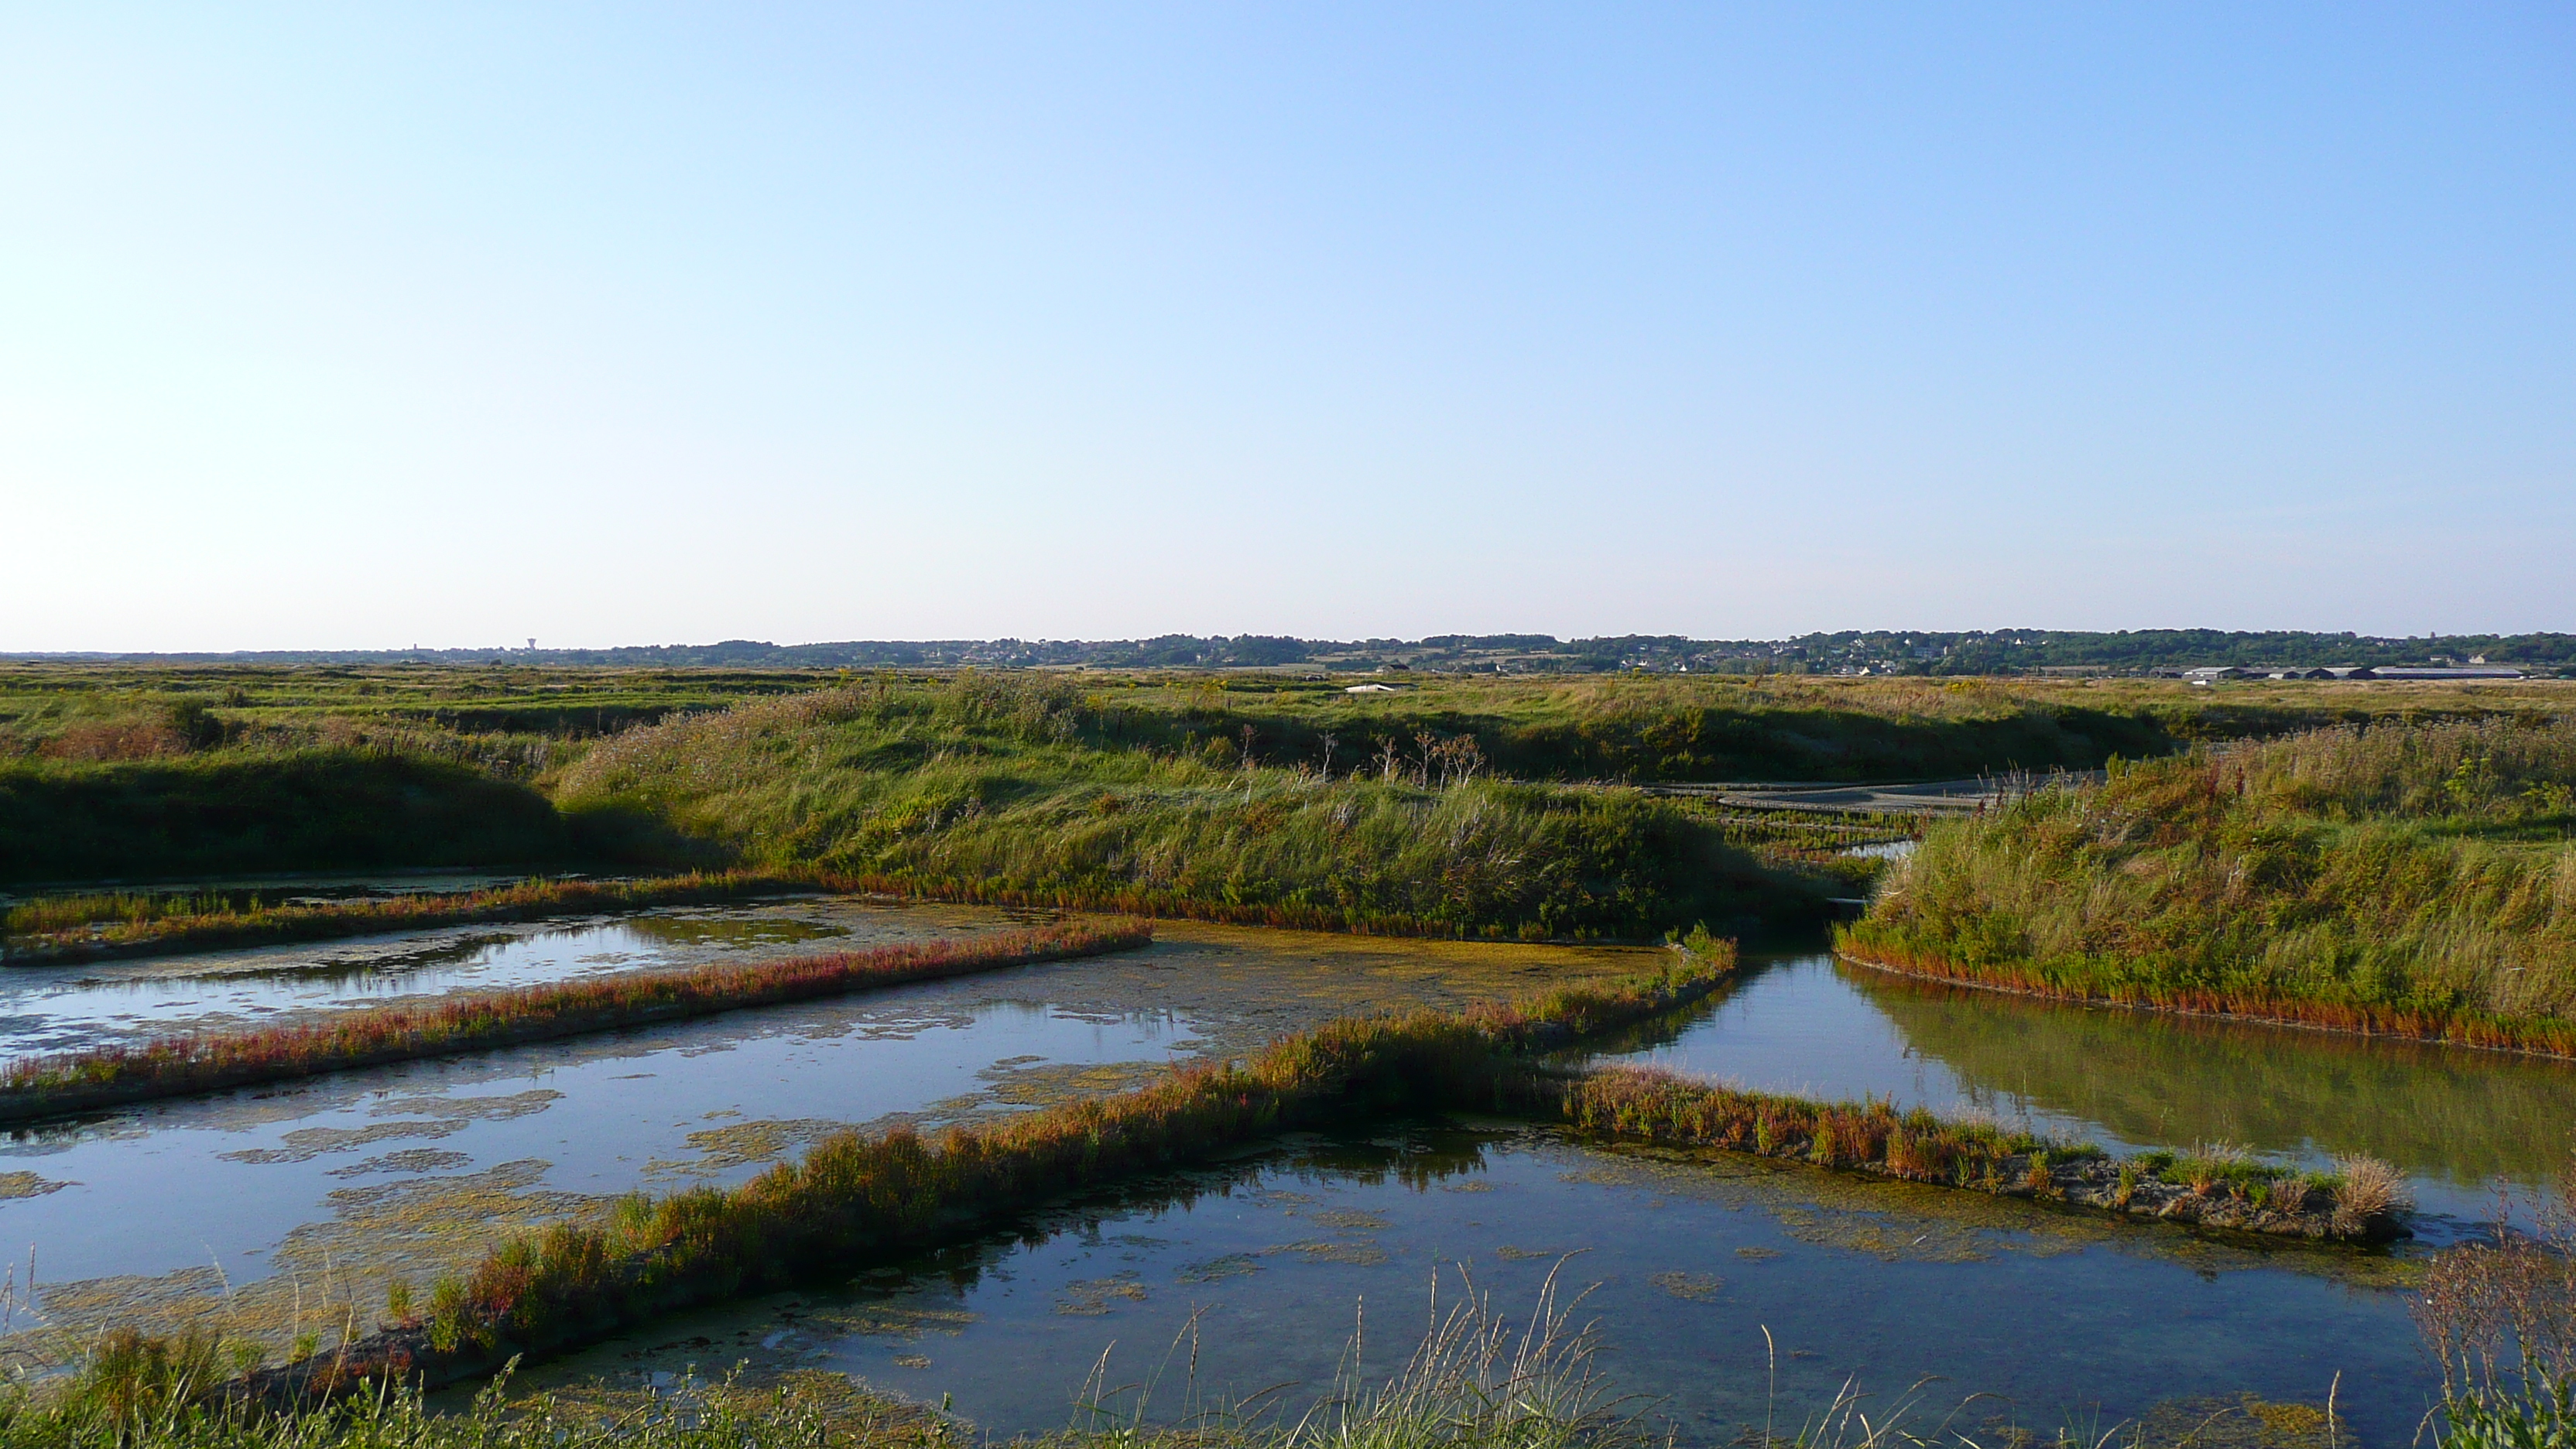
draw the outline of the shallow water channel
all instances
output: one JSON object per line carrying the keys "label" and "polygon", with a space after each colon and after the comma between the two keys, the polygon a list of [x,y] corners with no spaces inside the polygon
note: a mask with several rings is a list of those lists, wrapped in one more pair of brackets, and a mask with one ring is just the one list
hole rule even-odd
{"label": "shallow water channel", "polygon": [[945,913],[844,898],[803,897],[741,905],[666,909],[630,915],[452,926],[325,942],[0,969],[0,1058],[89,1049],[180,1031],[246,1029],[414,996],[497,989],[630,971],[683,968],[729,957],[779,954],[777,948],[852,949],[893,941],[972,933],[992,925],[993,913]]}
{"label": "shallow water channel", "polygon": [[[1793,1420],[1851,1374],[1890,1397],[1924,1374],[1945,1375],[1935,1419],[1971,1390],[2004,1395],[2024,1427],[2191,1413],[2211,1394],[2318,1402],[2341,1371],[2340,1406],[2367,1443],[2407,1439],[2429,1387],[2401,1296],[2422,1247],[2386,1254],[2242,1243],[1772,1164],[1617,1153],[1506,1124],[1411,1123],[1271,1144],[1222,1166],[1143,1183],[859,1280],[674,1320],[543,1369],[537,1381],[632,1383],[687,1367],[826,1368],[955,1409],[995,1433],[1061,1428],[1096,1358],[1114,1339],[1110,1386],[1142,1378],[1201,1308],[1198,1393],[1212,1400],[1287,1383],[1281,1403],[1307,1403],[1330,1382],[1365,1298],[1364,1372],[1383,1376],[1420,1335],[1433,1272],[1458,1263],[1516,1313],[1561,1254],[1567,1295],[1599,1283],[1578,1317],[1601,1319],[1607,1372],[1696,1440],[1719,1440],[1765,1413],[1764,1326],[1780,1343],[1780,1414]],[[1413,1004],[1451,1005],[1659,959],[1638,951],[1400,942],[1164,923],[1149,950],[133,1109],[18,1133],[0,1152],[0,1252],[35,1247],[44,1313],[55,1323],[212,1321],[276,1340],[373,1320],[387,1280],[472,1261],[507,1228],[593,1210],[617,1192],[738,1181],[838,1126],[957,1120],[1137,1085],[1174,1059],[1233,1054],[1334,1016]],[[2411,1173],[2437,1242],[2484,1213],[2489,1183],[2538,1184],[2576,1117],[2576,1072],[2554,1063],[2036,1003],[1846,968],[1811,950],[1758,955],[1722,995],[1605,1053],[1760,1088],[1979,1111],[2122,1149],[2225,1139],[2295,1159],[2367,1150]],[[1004,913],[816,899],[651,915],[508,934],[478,975],[397,941],[117,964],[184,996],[244,973],[375,969],[413,949],[405,990],[1000,928]],[[267,1005],[307,1011],[379,995],[342,985]],[[1180,1413],[1192,1391],[1177,1368],[1156,1392],[1154,1414]]]}

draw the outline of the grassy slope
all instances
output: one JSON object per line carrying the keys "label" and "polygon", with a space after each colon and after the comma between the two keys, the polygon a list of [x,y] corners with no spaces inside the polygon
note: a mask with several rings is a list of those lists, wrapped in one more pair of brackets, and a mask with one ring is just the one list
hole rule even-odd
{"label": "grassy slope", "polygon": [[530,787],[454,762],[384,751],[312,749],[270,753],[213,752],[169,758],[91,763],[39,761],[0,765],[0,880],[131,878],[229,872],[369,868],[456,863],[517,864],[563,859],[572,849],[571,837],[550,802]]}
{"label": "grassy slope", "polygon": [[2501,721],[2340,729],[2125,768],[2101,789],[2045,792],[1995,816],[1936,827],[1846,940],[1860,956],[2054,993],[2247,1011],[2330,1024],[2576,1052],[2576,734],[2576,722]]}

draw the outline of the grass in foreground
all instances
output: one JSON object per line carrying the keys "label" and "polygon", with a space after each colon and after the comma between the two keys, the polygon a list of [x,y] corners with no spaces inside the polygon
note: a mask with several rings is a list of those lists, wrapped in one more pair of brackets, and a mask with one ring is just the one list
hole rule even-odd
{"label": "grass in foreground", "polygon": [[2423,1293],[2413,1306],[2419,1332],[2443,1375],[2443,1402],[2433,1436],[2438,1449],[2555,1449],[2576,1442],[2576,1206],[2576,1156],[2563,1162],[2554,1197],[2534,1204],[2532,1231],[2516,1231],[2509,1204],[2501,1201],[2491,1237],[2445,1249],[2428,1266]]}
{"label": "grass in foreground", "polygon": [[2054,996],[2236,1014],[2476,1045],[2576,1055],[2576,719],[2335,728],[2273,742],[2122,767],[2101,787],[2043,791],[1989,817],[1933,825],[1916,853],[1889,874],[1868,916],[1839,932],[1847,955],[1897,969]]}
{"label": "grass in foreground", "polygon": [[[985,1440],[969,1422],[866,1390],[839,1374],[797,1370],[764,1387],[686,1378],[669,1390],[508,1398],[506,1371],[461,1414],[432,1413],[416,1386],[380,1380],[341,1396],[272,1408],[226,1394],[207,1344],[155,1345],[121,1335],[102,1341],[77,1379],[0,1397],[0,1443],[37,1449],[606,1449],[966,1449]],[[1274,1395],[1269,1406],[1198,1402],[1193,1384],[1179,1414],[1153,1402],[1158,1383],[1129,1394],[1104,1393],[1097,1369],[1064,1430],[1006,1442],[1032,1449],[1650,1449],[1675,1442],[1647,1405],[1622,1395],[1597,1365],[1604,1338],[1599,1322],[1576,1322],[1584,1294],[1560,1304],[1553,1273],[1526,1314],[1498,1310],[1459,1268],[1464,1293],[1433,1296],[1431,1324],[1405,1364],[1382,1384],[1356,1375],[1357,1342],[1322,1398],[1291,1419]],[[1935,1421],[1924,1383],[1885,1403],[1848,1381],[1824,1404],[1793,1420],[1776,1401],[1776,1358],[1768,1421],[1744,1427],[1733,1442],[1751,1449],[1983,1449],[1980,1437],[2002,1449],[2171,1449],[2212,1442],[2300,1447],[2338,1444],[2332,1409],[2295,1411],[2322,1424],[2325,1434],[2211,1434],[2213,1416],[2200,1416],[2179,1440],[2136,1423],[2042,1436],[1995,1419],[1986,1395],[1969,1395]]]}
{"label": "grass in foreground", "polygon": [[970,939],[896,944],[857,951],[544,984],[504,991],[457,994],[422,1003],[346,1011],[308,1024],[259,1031],[191,1034],[125,1047],[19,1060],[0,1073],[0,1121],[22,1120],[118,1103],[254,1084],[358,1066],[475,1051],[513,1043],[592,1032],[1142,946],[1153,938],[1146,922],[1067,922]]}
{"label": "grass in foreground", "polygon": [[811,878],[774,872],[692,873],[680,876],[634,881],[528,880],[509,886],[463,892],[411,894],[270,905],[259,891],[113,891],[40,897],[9,908],[2,917],[7,934],[0,937],[0,960],[25,965],[132,954],[194,951],[576,913],[601,913],[734,899],[815,887]]}

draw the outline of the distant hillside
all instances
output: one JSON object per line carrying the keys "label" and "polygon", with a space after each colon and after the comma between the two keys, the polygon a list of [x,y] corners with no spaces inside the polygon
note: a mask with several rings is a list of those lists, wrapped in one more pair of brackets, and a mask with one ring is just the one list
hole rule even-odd
{"label": "distant hillside", "polygon": [[2543,672],[2576,672],[2576,635],[2553,633],[2395,638],[2293,631],[2144,630],[2109,633],[2008,629],[1988,631],[1847,631],[1776,640],[1696,640],[1678,636],[1626,636],[1565,641],[1546,635],[1439,635],[1420,639],[1308,640],[1279,636],[1167,636],[1122,641],[856,641],[784,645],[752,640],[591,650],[507,648],[361,651],[245,651],[226,654],[0,654],[0,658],[176,663],[333,664],[506,661],[518,664],[667,668],[852,668],[893,667],[1296,668],[1340,673],[1396,668],[1457,672],[1598,673],[1634,669],[1728,673],[2008,674],[2088,667],[2130,673],[2208,665],[2267,666],[2388,665],[2463,662],[2475,657]]}

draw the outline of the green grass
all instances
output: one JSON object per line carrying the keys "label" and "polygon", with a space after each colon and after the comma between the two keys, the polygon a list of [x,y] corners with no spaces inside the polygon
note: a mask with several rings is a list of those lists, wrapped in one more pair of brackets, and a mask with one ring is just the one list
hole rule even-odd
{"label": "green grass", "polygon": [[307,667],[0,664],[0,881],[195,879],[254,871],[601,865],[830,869],[918,893],[1289,924],[1493,936],[1650,936],[1679,923],[1806,919],[1865,887],[1875,868],[1831,853],[1861,835],[1633,793],[1617,782],[1902,779],[2067,766],[2404,708],[2432,714],[2562,707],[2576,690],[2309,686],[2196,691],[2157,682],[1406,676],[1404,693],[1351,696],[1339,681],[1284,674],[1066,673],[953,674],[424,666]]}
{"label": "green grass", "polygon": [[1841,933],[1848,954],[1904,969],[2063,996],[2256,1015],[2312,1024],[2570,1054],[2576,1046],[2576,721],[2496,721],[2335,729],[2123,767],[2101,788],[2045,791],[1986,818],[1937,824],[1882,890],[1867,918]]}
{"label": "green grass", "polygon": [[1650,937],[1687,922],[1814,917],[1847,886],[1835,875],[1757,856],[1687,807],[1624,789],[1583,789],[1491,779],[1463,737],[1431,740],[1394,767],[1326,776],[1319,765],[1262,763],[1261,746],[1212,735],[1192,747],[1167,718],[1146,716],[1050,679],[971,677],[928,686],[883,682],[790,697],[630,733],[597,745],[556,780],[557,800],[593,839],[626,838],[632,850],[770,868],[811,867],[912,894],[1295,924],[1530,938]]}
{"label": "green grass", "polygon": [[464,763],[386,750],[314,748],[275,753],[227,751],[132,761],[86,762],[40,761],[0,764],[0,881],[146,879],[246,872],[375,869],[456,864],[533,865],[565,860],[578,852],[566,823],[538,791]]}

